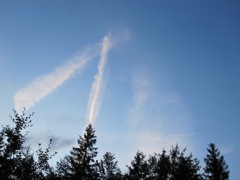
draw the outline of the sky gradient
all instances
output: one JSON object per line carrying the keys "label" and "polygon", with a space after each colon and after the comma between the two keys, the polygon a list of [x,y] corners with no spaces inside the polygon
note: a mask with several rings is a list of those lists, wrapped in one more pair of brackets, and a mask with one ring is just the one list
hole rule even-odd
{"label": "sky gradient", "polygon": [[49,138],[53,138],[53,150],[58,152],[55,161],[67,154],[77,143],[77,139],[83,132],[89,122],[93,123],[97,136],[99,151],[99,158],[107,151],[114,153],[122,170],[126,169],[125,165],[130,163],[136,152],[140,150],[147,154],[155,152],[161,152],[163,148],[168,149],[178,143],[181,148],[187,147],[188,152],[193,152],[193,156],[199,158],[201,165],[207,152],[206,148],[210,142],[215,143],[224,156],[230,170],[230,179],[236,180],[239,176],[240,156],[240,130],[240,85],[239,81],[240,73],[240,1],[199,1],[195,0],[183,1],[142,0],[122,1],[53,0],[49,1],[14,1],[0,0],[0,103],[1,125],[11,124],[9,116],[15,107],[19,112],[25,106],[28,113],[35,112],[33,123],[27,143],[37,148],[38,141],[47,146]]}

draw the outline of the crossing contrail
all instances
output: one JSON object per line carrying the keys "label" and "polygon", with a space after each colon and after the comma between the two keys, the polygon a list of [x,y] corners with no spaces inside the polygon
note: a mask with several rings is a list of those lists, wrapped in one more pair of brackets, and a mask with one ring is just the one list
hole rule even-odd
{"label": "crossing contrail", "polygon": [[77,71],[84,67],[85,64],[90,60],[96,57],[99,53],[100,48],[99,50],[97,47],[94,47],[90,48],[78,55],[76,55],[71,59],[69,59],[66,63],[61,66],[57,67],[51,72],[47,74],[38,77],[34,80],[30,84],[23,88],[18,91],[17,92],[14,97],[14,105],[17,112],[19,112],[23,110],[23,108],[28,109],[35,105],[35,104],[48,95],[60,86],[67,80]]}
{"label": "crossing contrail", "polygon": [[110,38],[109,36],[105,36],[102,43],[102,47],[100,60],[98,66],[98,73],[94,76],[94,80],[92,84],[91,90],[89,98],[87,116],[87,120],[88,124],[93,124],[96,118],[98,113],[98,109],[100,104],[100,98],[102,90],[103,82],[103,78],[105,66],[107,59],[107,55],[110,48]]}

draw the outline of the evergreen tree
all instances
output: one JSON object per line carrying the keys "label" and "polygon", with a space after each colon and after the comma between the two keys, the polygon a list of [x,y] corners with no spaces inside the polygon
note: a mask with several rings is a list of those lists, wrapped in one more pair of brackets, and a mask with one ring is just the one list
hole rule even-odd
{"label": "evergreen tree", "polygon": [[[96,139],[95,131],[90,123],[86,129],[83,137],[80,136],[78,140],[78,147],[73,147],[69,155],[66,156],[57,163],[56,171],[50,166],[48,162],[56,153],[49,155],[52,139],[51,139],[48,147],[44,150],[42,149],[40,143],[37,152],[38,161],[34,161],[33,153],[31,153],[31,148],[24,145],[28,133],[26,129],[32,126],[30,118],[33,114],[26,116],[24,110],[21,116],[14,110],[14,115],[11,119],[15,126],[4,126],[0,132],[0,179],[7,180],[64,180],[118,180],[122,179],[145,180],[153,180],[157,179],[162,180],[203,180],[202,176],[199,172],[200,168],[199,161],[190,154],[186,156],[186,148],[182,152],[177,145],[171,149],[169,155],[168,155],[164,149],[161,154],[155,154],[146,160],[146,156],[141,152],[137,152],[130,166],[128,166],[128,171],[123,177],[117,165],[114,155],[109,152],[105,153],[100,161],[101,162],[95,161],[98,152],[95,146],[97,140]],[[229,172],[228,167],[223,157],[212,142],[207,149],[208,153],[204,159],[206,164],[204,168],[203,167],[205,180],[229,180]]]}
{"label": "evergreen tree", "polygon": [[106,152],[103,156],[103,160],[100,160],[99,167],[99,171],[100,179],[105,180],[116,180],[121,179],[121,172],[117,165],[118,161],[114,161],[115,159],[114,154],[109,153],[111,152]]}
{"label": "evergreen tree", "polygon": [[163,149],[162,154],[159,155],[159,158],[158,163],[156,168],[157,176],[158,179],[163,180],[167,179],[169,177],[171,164],[170,163],[170,159],[168,155],[167,156],[165,149],[164,151]]}
{"label": "evergreen tree", "polygon": [[204,159],[206,166],[205,164],[204,171],[204,175],[206,179],[207,180],[228,180],[229,178],[229,173],[228,166],[225,161],[223,156],[219,154],[221,153],[220,152],[215,146],[215,144],[211,143],[209,144],[209,148],[207,148],[208,153]]}
{"label": "evergreen tree", "polygon": [[131,162],[131,166],[126,166],[128,167],[128,171],[129,171],[125,176],[126,179],[130,179],[137,180],[145,179],[149,176],[148,165],[146,160],[145,159],[146,156],[141,152],[138,151],[135,157],[134,156],[134,160]]}
{"label": "evergreen tree", "polygon": [[71,179],[71,175],[72,175],[70,164],[70,160],[69,156],[65,156],[64,158],[60,159],[59,163],[58,161],[56,167],[56,171],[57,177],[59,177],[61,179],[67,180]]}
{"label": "evergreen tree", "polygon": [[200,170],[199,161],[195,158],[194,160],[192,154],[188,155],[190,156],[185,156],[185,153],[186,149],[185,149],[181,152],[177,144],[174,148],[173,146],[172,149],[170,151],[170,159],[171,167],[170,180],[177,180],[181,179],[192,180],[198,180],[202,179],[201,175],[197,172]]}
{"label": "evergreen tree", "polygon": [[162,154],[154,154],[154,156],[150,156],[149,160],[148,161],[148,165],[150,173],[150,177],[152,177],[148,179],[154,179],[165,180],[169,177],[171,165],[170,167],[170,160],[168,154],[167,156],[165,149],[164,151],[163,149]]}
{"label": "evergreen tree", "polygon": [[148,166],[149,178],[150,179],[156,179],[157,175],[157,173],[158,173],[156,169],[157,169],[158,158],[158,154],[155,153],[154,155],[151,155],[147,161]]}
{"label": "evergreen tree", "polygon": [[78,139],[78,147],[74,147],[67,158],[66,161],[70,163],[68,172],[70,172],[70,175],[71,179],[75,179],[79,180],[84,179],[97,179],[98,177],[97,168],[97,164],[95,160],[95,158],[97,155],[97,149],[95,146],[97,140],[96,139],[95,130],[93,130],[92,124],[88,124],[90,125],[86,128],[84,135],[84,137],[79,136],[81,137]]}
{"label": "evergreen tree", "polygon": [[33,155],[30,151],[30,147],[26,147],[22,152],[24,158],[20,157],[17,157],[18,160],[16,161],[18,162],[17,167],[19,167],[20,168],[16,168],[15,174],[15,178],[19,180],[26,180],[39,179],[43,179],[44,177],[41,178],[39,175],[37,167],[37,164],[34,159]]}

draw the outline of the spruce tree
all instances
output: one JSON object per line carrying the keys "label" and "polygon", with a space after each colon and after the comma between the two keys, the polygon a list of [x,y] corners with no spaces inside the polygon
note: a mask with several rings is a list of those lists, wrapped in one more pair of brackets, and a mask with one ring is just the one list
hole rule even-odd
{"label": "spruce tree", "polygon": [[171,168],[169,155],[167,155],[165,149],[164,151],[163,149],[162,154],[155,154],[150,156],[148,160],[149,176],[148,180],[149,179],[152,179],[165,180],[169,178],[170,174],[170,172]]}
{"label": "spruce tree", "polygon": [[135,156],[133,161],[131,162],[131,166],[126,166],[128,167],[128,171],[129,171],[125,176],[126,179],[131,179],[136,180],[143,179],[147,179],[149,175],[148,165],[146,160],[145,157],[147,156],[142,153],[144,152],[140,152],[138,151]]}
{"label": "spruce tree", "polygon": [[195,158],[193,158],[192,154],[185,156],[185,153],[186,149],[185,149],[182,151],[181,152],[179,148],[177,144],[174,148],[173,146],[172,149],[170,151],[170,161],[171,165],[170,180],[177,180],[181,179],[192,180],[201,180],[202,178],[200,174],[197,172],[200,170],[199,161]]}
{"label": "spruce tree", "polygon": [[150,155],[148,160],[147,160],[149,175],[149,179],[156,179],[158,173],[157,169],[158,159],[159,155],[155,153],[154,155]]}
{"label": "spruce tree", "polygon": [[67,159],[68,162],[69,160],[70,166],[69,164],[70,169],[69,170],[71,179],[75,179],[79,180],[86,179],[97,179],[98,177],[97,168],[97,164],[95,160],[95,158],[97,155],[97,149],[95,146],[97,140],[96,139],[95,131],[90,123],[89,125],[86,129],[83,137],[80,136],[79,140],[78,138],[78,147],[74,147],[70,153],[70,154]]}
{"label": "spruce tree", "polygon": [[209,144],[209,148],[207,148],[208,153],[204,159],[205,163],[204,171],[204,175],[206,179],[207,180],[228,180],[229,178],[229,173],[228,166],[225,161],[223,156],[219,154],[221,153],[220,152],[215,146],[215,144],[211,143]]}
{"label": "spruce tree", "polygon": [[56,171],[57,177],[61,178],[59,179],[70,180],[72,175],[71,166],[70,160],[69,156],[65,156],[63,159],[62,157],[58,163],[57,161],[56,167]]}
{"label": "spruce tree", "polygon": [[170,159],[168,154],[167,156],[165,149],[164,151],[163,149],[162,154],[159,155],[159,158],[156,170],[158,173],[158,174],[157,178],[160,179],[164,180],[168,178],[170,173],[170,169],[171,165],[170,164]]}
{"label": "spruce tree", "polygon": [[121,172],[117,164],[118,164],[118,161],[115,161],[115,159],[114,154],[110,153],[111,152],[107,152],[103,155],[103,159],[101,160],[100,161],[98,167],[99,165],[99,171],[100,179],[105,180],[116,180],[121,179]]}

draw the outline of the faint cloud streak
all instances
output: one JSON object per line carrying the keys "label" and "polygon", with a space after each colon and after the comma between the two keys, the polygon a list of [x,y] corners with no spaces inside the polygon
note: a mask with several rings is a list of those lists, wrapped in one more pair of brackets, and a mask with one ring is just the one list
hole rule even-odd
{"label": "faint cloud streak", "polygon": [[234,152],[234,148],[231,146],[224,146],[220,148],[222,154],[225,155],[230,154]]}
{"label": "faint cloud streak", "polygon": [[132,123],[138,123],[144,116],[144,110],[143,112],[144,107],[148,100],[149,96],[149,88],[150,82],[145,71],[141,71],[141,69],[138,73],[133,75],[132,77],[132,81],[133,97],[133,104],[131,109],[130,110],[130,117],[134,122]]}
{"label": "faint cloud streak", "polygon": [[133,92],[132,101],[132,105],[129,111],[128,125],[132,128],[128,129],[131,131],[129,141],[134,142],[135,151],[139,150],[145,152],[143,153],[151,154],[155,152],[160,152],[164,148],[167,150],[179,143],[179,146],[185,148],[193,144],[189,140],[192,135],[191,130],[188,123],[190,116],[182,101],[181,102],[182,98],[176,93],[169,91],[165,91],[163,83],[162,86],[163,91],[159,90],[157,92],[154,88],[157,84],[151,80],[151,74],[144,68],[138,68],[134,73],[132,77],[132,84],[131,84]]}
{"label": "faint cloud streak", "polygon": [[53,135],[52,132],[47,130],[39,134],[32,135],[27,137],[26,140],[25,144],[28,146],[31,145],[31,147],[38,148],[38,144],[40,143],[45,147],[49,144],[49,140],[51,139],[53,140],[51,146],[51,151],[53,151],[63,149],[69,149],[74,145],[75,141],[75,139],[73,138],[69,138]]}

